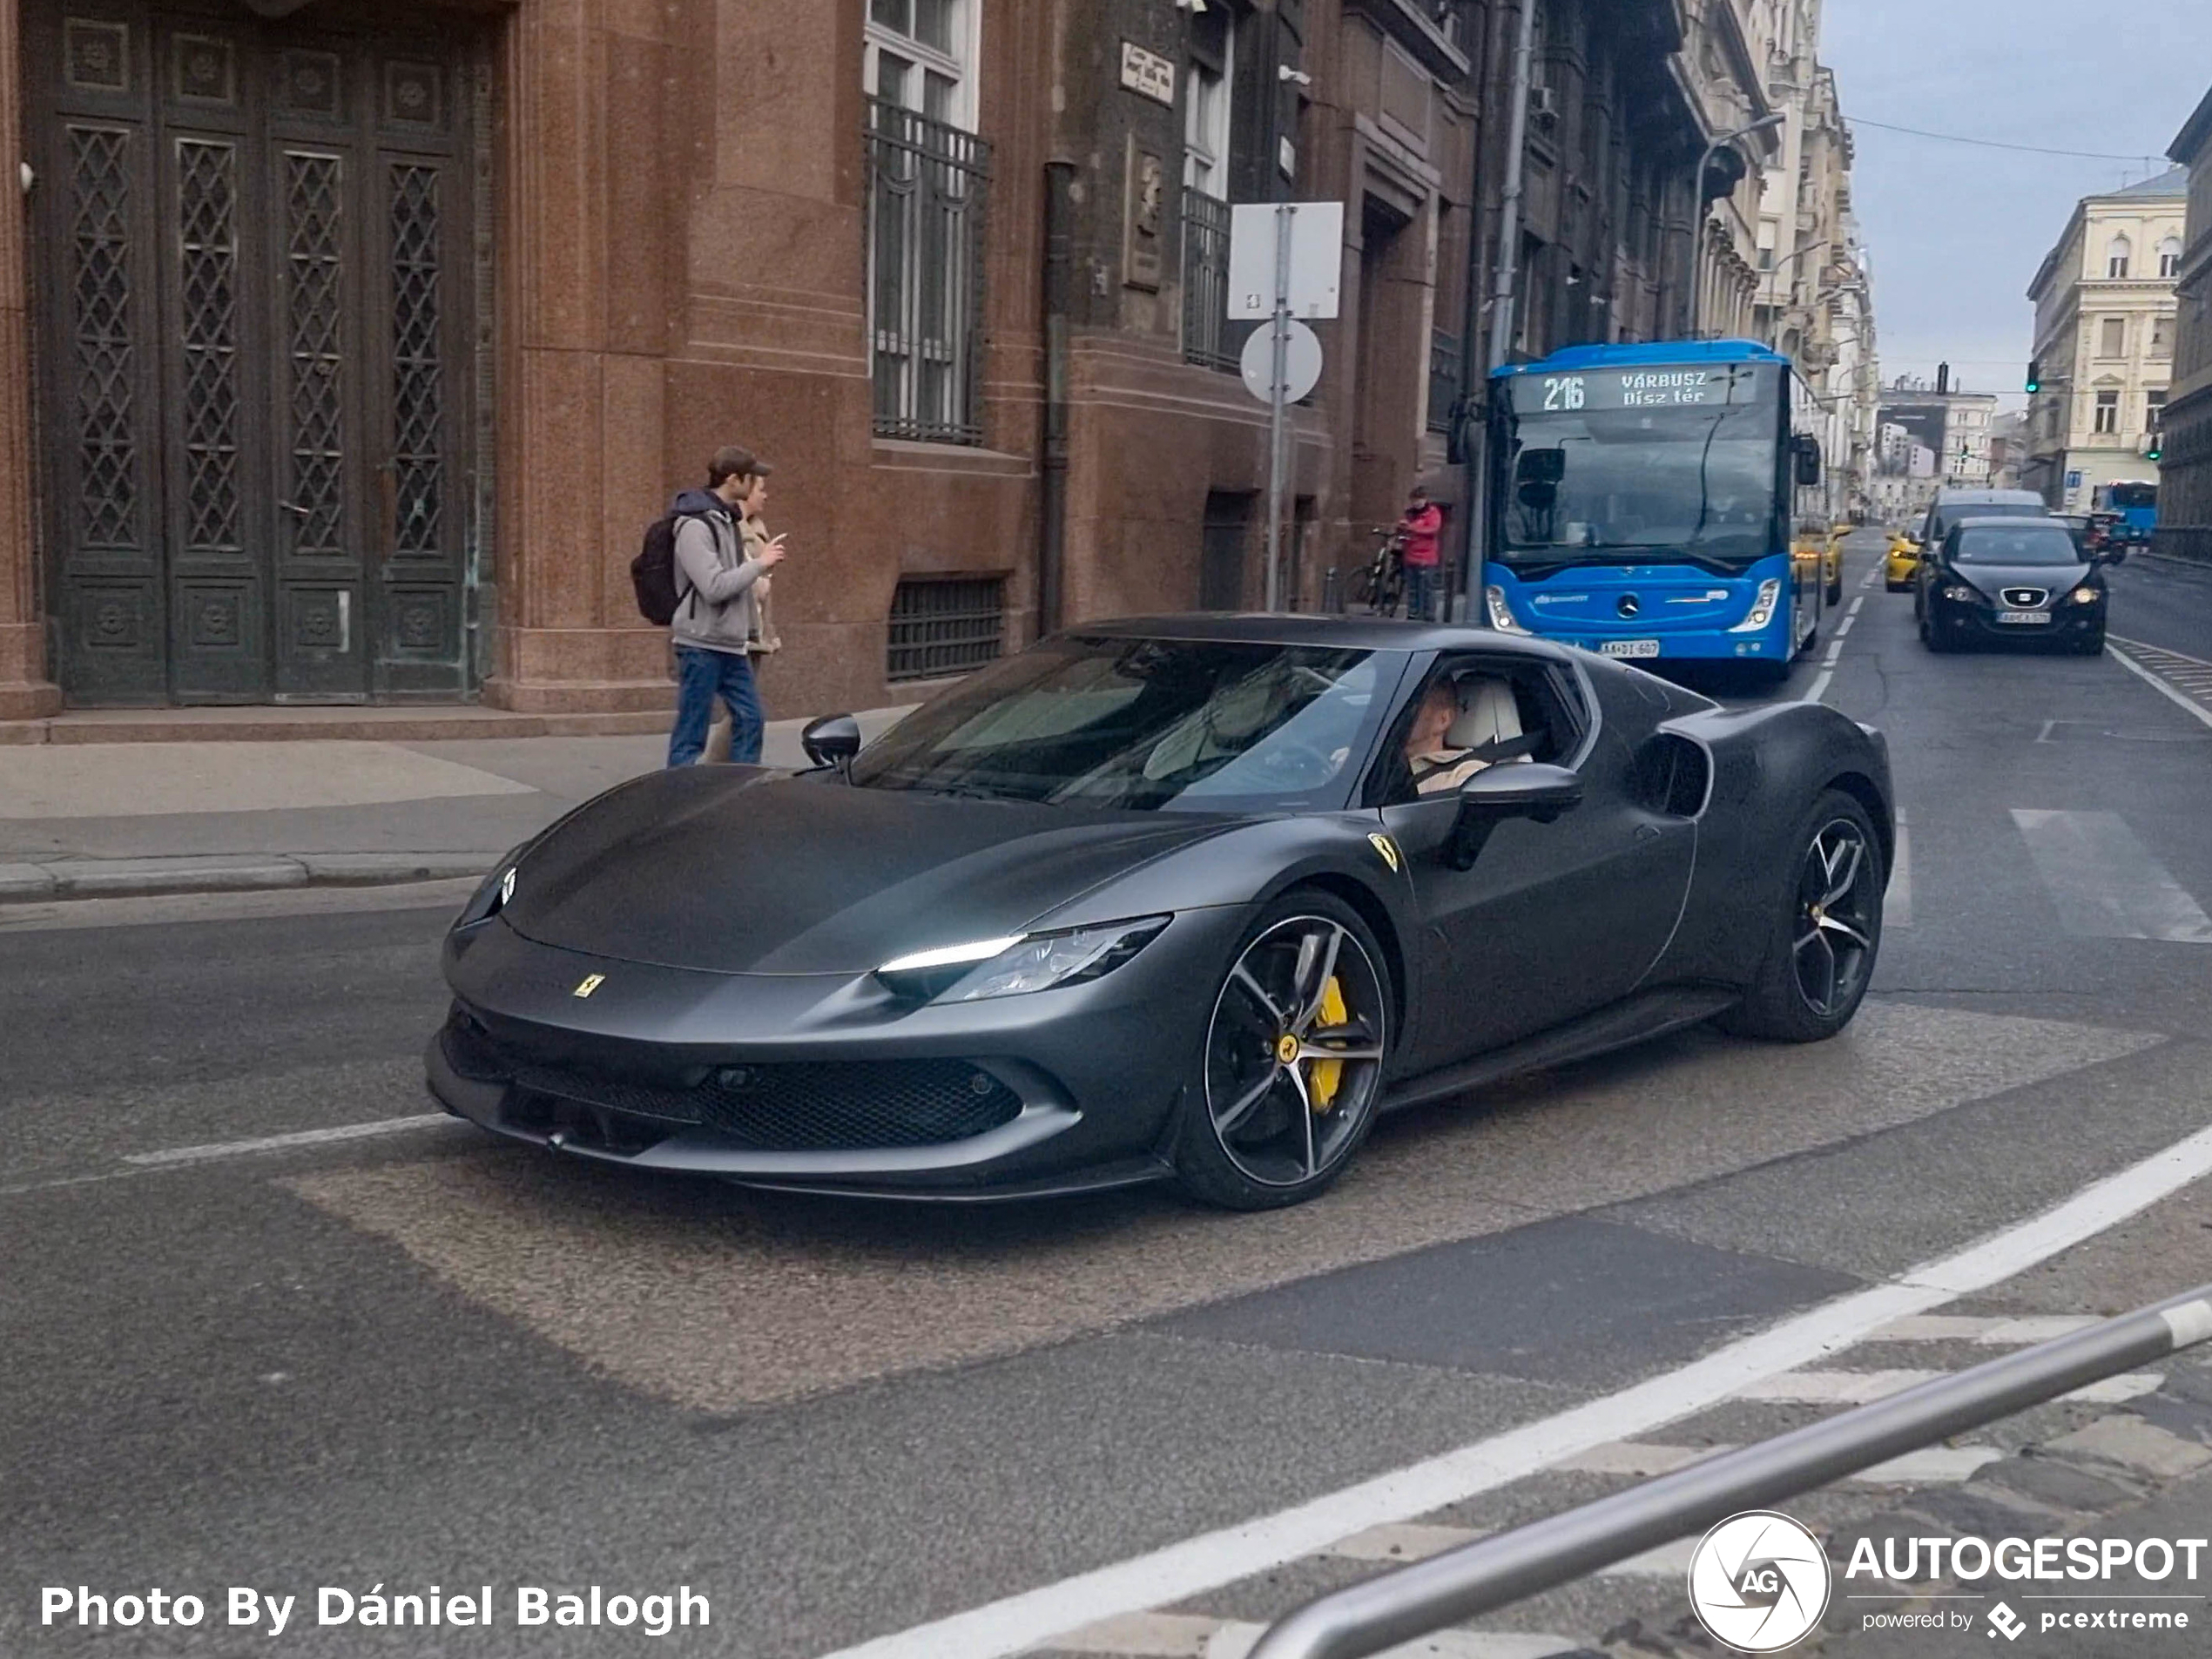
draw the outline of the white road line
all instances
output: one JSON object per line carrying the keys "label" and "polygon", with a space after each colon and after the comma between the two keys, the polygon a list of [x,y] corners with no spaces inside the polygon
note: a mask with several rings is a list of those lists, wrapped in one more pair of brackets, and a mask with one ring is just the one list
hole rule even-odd
{"label": "white road line", "polygon": [[1855,621],[1865,602],[1865,596],[1863,594],[1852,600],[1847,610],[1846,622]]}
{"label": "white road line", "polygon": [[1979,1317],[1933,1315],[1900,1320],[1872,1334],[1871,1340],[1887,1342],[1918,1341],[1964,1341],[1988,1346],[2024,1346],[2060,1338],[2100,1323],[2094,1316]]}
{"label": "white road line", "polygon": [[1855,615],[1847,615],[1839,624],[1834,636],[1838,649],[1843,639],[1849,633],[1856,620]]}
{"label": "white road line", "polygon": [[373,1137],[455,1121],[447,1114],[439,1112],[219,1143],[182,1147],[124,1156],[123,1162],[137,1166],[158,1167],[206,1162],[302,1147]]}
{"label": "white road line", "polygon": [[1904,927],[1912,925],[1912,873],[1910,832],[1901,816],[1896,826],[1894,861],[1884,901],[1883,922],[1885,927]]}
{"label": "white road line", "polygon": [[1808,691],[1806,700],[1810,702],[1820,702],[1833,678],[1833,669],[1824,669],[1816,678]]}
{"label": "white road line", "polygon": [[2107,644],[2107,656],[2144,681],[2162,695],[2206,725],[2212,725],[2212,711],[2134,660],[2125,651]]}
{"label": "white road line", "polygon": [[1885,1283],[1818,1306],[1675,1370],[1569,1410],[1297,1505],[841,1650],[827,1659],[1001,1659],[1099,1620],[1162,1606],[1321,1551],[1357,1532],[1414,1517],[1496,1488],[1609,1441],[1629,1440],[1718,1404],[1752,1384],[1829,1356],[1894,1323],[2003,1282],[2129,1218],[2212,1171],[2212,1129],[2206,1129],[2087,1187],[2054,1208]]}
{"label": "white road line", "polygon": [[1839,660],[1843,649],[1841,638],[1839,637],[1832,640],[1823,666],[1832,669]]}
{"label": "white road line", "polygon": [[2212,945],[2212,922],[2188,892],[2180,886],[2116,813],[2013,808],[2012,814],[2064,927],[2076,936],[2141,939]]}

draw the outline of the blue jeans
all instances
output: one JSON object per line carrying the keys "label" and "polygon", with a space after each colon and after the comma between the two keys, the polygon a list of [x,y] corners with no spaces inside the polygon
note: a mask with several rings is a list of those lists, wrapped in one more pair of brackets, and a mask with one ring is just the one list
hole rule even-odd
{"label": "blue jeans", "polygon": [[764,717],[748,658],[743,653],[679,646],[676,652],[679,666],[679,701],[669,746],[668,765],[671,768],[696,764],[705,749],[718,695],[732,716],[732,761],[735,764],[758,764],[762,754]]}
{"label": "blue jeans", "polygon": [[1433,621],[1433,606],[1438,566],[1408,564],[1404,567],[1406,599],[1406,616],[1409,620]]}

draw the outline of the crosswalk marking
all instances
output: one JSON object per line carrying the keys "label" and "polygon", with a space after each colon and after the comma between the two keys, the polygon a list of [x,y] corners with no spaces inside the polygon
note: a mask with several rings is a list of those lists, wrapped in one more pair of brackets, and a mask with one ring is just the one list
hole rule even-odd
{"label": "crosswalk marking", "polygon": [[[1806,1369],[1761,1379],[1738,1391],[1735,1398],[1780,1403],[1832,1406],[1859,1406],[1875,1402],[1916,1386],[1951,1375],[1946,1372],[1901,1369],[1861,1372]],[[2163,1380],[2161,1374],[2143,1372],[2110,1378],[2068,1393],[2061,1398],[2087,1403],[2121,1403],[2155,1391]]]}
{"label": "crosswalk marking", "polygon": [[2069,1335],[2101,1323],[2095,1316],[1978,1317],[1947,1315],[1920,1315],[1898,1320],[1871,1334],[1871,1341],[1965,1341],[1989,1346],[2028,1345]]}
{"label": "crosswalk marking", "polygon": [[2115,813],[2013,808],[2012,814],[2066,930],[2079,936],[2144,939],[2212,945],[2212,921],[2135,836],[2124,819]]}
{"label": "crosswalk marking", "polygon": [[[1727,1445],[1689,1447],[1621,1442],[1590,1449],[1554,1467],[1562,1472],[1599,1474],[1635,1480],[1651,1479],[1734,1449]],[[1878,1486],[1953,1484],[1965,1480],[1983,1465],[2003,1457],[2002,1452],[1986,1446],[1945,1446],[1910,1453],[1844,1479],[1848,1483]]]}

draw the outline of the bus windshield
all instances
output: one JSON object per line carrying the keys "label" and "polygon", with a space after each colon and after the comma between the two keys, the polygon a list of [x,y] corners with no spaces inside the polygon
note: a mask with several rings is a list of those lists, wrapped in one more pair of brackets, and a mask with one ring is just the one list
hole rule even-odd
{"label": "bus windshield", "polygon": [[1512,375],[1501,453],[1501,558],[1517,567],[1679,560],[1739,570],[1777,550],[1780,366],[1725,364],[1681,368],[1609,369],[1571,375]]}
{"label": "bus windshield", "polygon": [[2159,486],[2151,482],[2116,482],[2107,486],[2106,493],[2112,510],[2122,510],[2156,508]]}

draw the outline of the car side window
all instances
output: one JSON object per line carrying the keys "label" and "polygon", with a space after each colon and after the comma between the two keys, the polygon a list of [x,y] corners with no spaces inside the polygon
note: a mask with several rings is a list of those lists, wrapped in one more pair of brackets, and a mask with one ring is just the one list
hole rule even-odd
{"label": "car side window", "polygon": [[1393,806],[1449,795],[1467,778],[1489,766],[1526,761],[1557,763],[1578,749],[1588,717],[1545,664],[1461,656],[1439,662],[1392,724],[1365,796],[1370,806]]}

